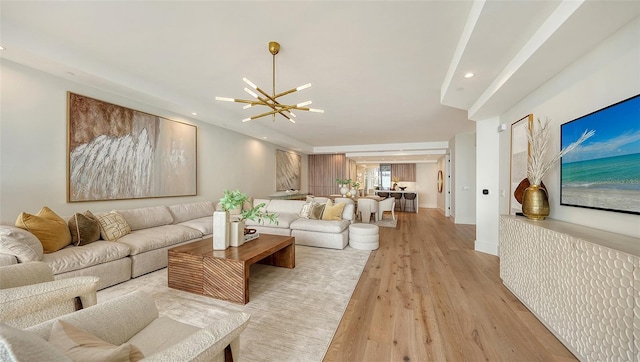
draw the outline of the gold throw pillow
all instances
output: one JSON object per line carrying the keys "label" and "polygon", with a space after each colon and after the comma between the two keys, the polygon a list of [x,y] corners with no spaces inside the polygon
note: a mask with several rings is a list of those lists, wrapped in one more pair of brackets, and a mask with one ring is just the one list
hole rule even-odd
{"label": "gold throw pillow", "polygon": [[345,202],[339,202],[334,205],[332,200],[328,200],[325,206],[322,216],[322,220],[342,220],[342,213],[345,206]]}
{"label": "gold throw pillow", "polygon": [[15,226],[21,228],[30,232],[38,238],[42,244],[44,253],[51,253],[61,249],[70,244],[71,240],[71,235],[68,227],[66,221],[59,216],[46,206],[45,206],[35,215],[24,212],[20,213],[16,221]]}

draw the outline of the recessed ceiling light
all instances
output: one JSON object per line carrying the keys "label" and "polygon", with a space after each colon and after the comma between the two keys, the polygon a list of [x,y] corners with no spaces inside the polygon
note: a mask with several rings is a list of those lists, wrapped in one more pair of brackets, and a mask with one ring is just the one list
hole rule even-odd
{"label": "recessed ceiling light", "polygon": [[195,112],[190,113],[195,116],[196,116],[199,114]]}
{"label": "recessed ceiling light", "polygon": [[471,72],[469,72],[465,74],[464,77],[465,78],[470,78],[474,76],[475,74]]}
{"label": "recessed ceiling light", "polygon": [[0,45],[0,50],[5,50],[5,48],[1,46]]}

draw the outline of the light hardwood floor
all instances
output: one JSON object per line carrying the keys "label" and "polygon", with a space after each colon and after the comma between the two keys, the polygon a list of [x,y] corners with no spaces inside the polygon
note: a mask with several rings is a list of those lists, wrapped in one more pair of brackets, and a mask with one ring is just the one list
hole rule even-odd
{"label": "light hardwood floor", "polygon": [[399,225],[395,228],[380,227],[380,248],[371,255],[323,361],[576,361],[575,357],[504,287],[499,276],[499,257],[474,251],[475,225],[455,225],[437,209],[420,209],[420,213],[396,213]]}

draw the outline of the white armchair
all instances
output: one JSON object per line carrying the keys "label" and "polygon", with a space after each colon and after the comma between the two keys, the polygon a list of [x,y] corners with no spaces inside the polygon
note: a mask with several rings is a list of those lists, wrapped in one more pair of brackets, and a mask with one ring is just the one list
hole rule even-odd
{"label": "white armchair", "polygon": [[378,221],[382,221],[383,217],[385,211],[390,211],[392,215],[392,219],[396,221],[395,213],[394,215],[395,203],[395,198],[391,197],[385,199],[378,202]]}
{"label": "white armchair", "polygon": [[378,201],[373,199],[365,198],[359,198],[357,202],[357,207],[358,211],[357,211],[360,216],[361,222],[365,223],[369,223],[371,218],[371,214],[375,215],[374,221],[378,221]]}
{"label": "white armchair", "polygon": [[25,328],[80,309],[95,305],[97,301],[96,292],[99,278],[91,276],[84,276],[55,280],[51,269],[45,262],[29,262],[0,267],[0,321],[10,326]]}
{"label": "white armchair", "polygon": [[[97,353],[119,353],[124,349],[127,354],[144,355],[143,361],[237,361],[239,357],[239,336],[249,322],[250,315],[243,313],[231,313],[203,328],[196,327],[165,317],[160,317],[153,298],[144,292],[137,291],[103,302],[89,308],[73,313],[21,330],[8,327],[0,323],[0,361],[33,361],[37,360],[58,361],[68,361],[71,356],[76,360],[97,358]],[[82,358],[76,353],[85,353]]]}

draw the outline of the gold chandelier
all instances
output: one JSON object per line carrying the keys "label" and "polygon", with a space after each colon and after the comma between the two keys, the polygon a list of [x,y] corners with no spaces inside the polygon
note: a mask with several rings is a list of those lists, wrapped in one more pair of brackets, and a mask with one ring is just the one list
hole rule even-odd
{"label": "gold chandelier", "polygon": [[276,66],[276,56],[279,52],[280,48],[280,44],[273,41],[269,43],[269,50],[273,58],[272,62],[273,74],[272,94],[270,95],[245,77],[243,81],[253,89],[260,93],[260,96],[250,89],[245,86],[244,91],[253,97],[255,100],[248,100],[223,97],[215,97],[216,100],[221,101],[244,103],[246,104],[243,109],[261,105],[269,108],[272,110],[241,120],[245,122],[266,116],[271,115],[274,122],[276,114],[280,114],[291,122],[295,123],[294,119],[295,115],[291,110],[311,111],[311,112],[324,113],[324,111],[319,109],[310,108],[306,107],[313,102],[308,101],[292,105],[287,105],[279,102],[277,99],[285,95],[311,87],[311,82],[281,93],[276,94],[275,86]]}

